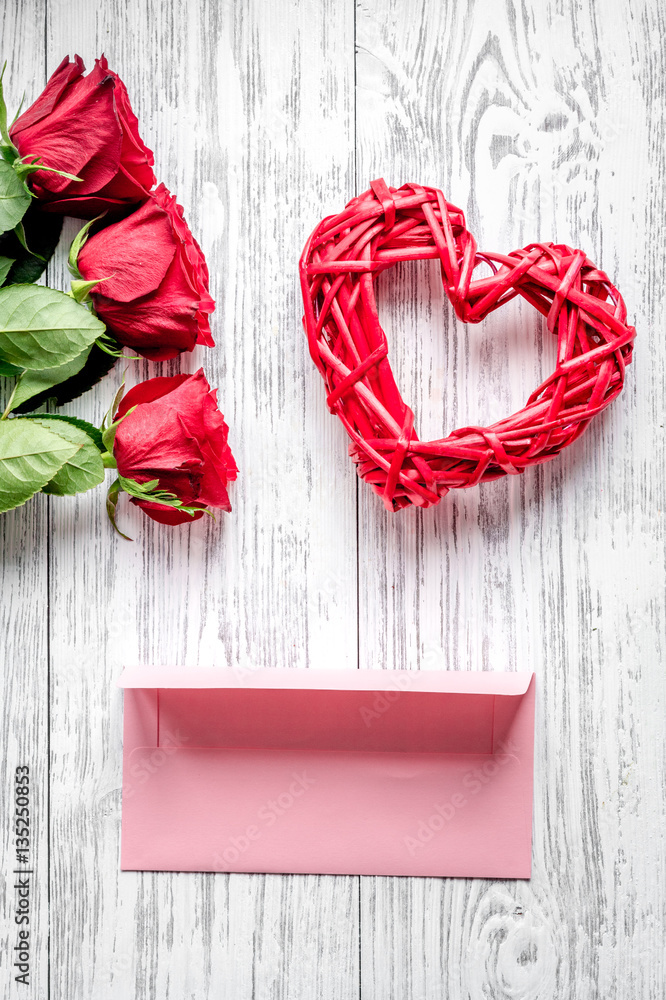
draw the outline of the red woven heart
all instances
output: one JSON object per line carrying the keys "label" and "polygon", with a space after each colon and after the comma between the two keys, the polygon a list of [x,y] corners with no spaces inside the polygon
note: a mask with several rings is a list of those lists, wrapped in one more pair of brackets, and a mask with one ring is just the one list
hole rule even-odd
{"label": "red woven heart", "polygon": [[[452,488],[465,488],[509,474],[520,474],[527,466],[548,461],[579,437],[593,416],[605,408],[622,390],[626,366],[631,360],[635,329],[626,324],[626,307],[618,290],[581,250],[547,243],[533,244],[507,255],[479,251],[461,210],[447,202],[440,190],[410,183],[396,190],[377,179],[368,191],[351,201],[340,215],[324,218],[307,241],[299,264],[305,310],[304,321],[311,355],[325,381],[329,409],[340,417],[351,439],[350,452],[361,477],[370,483],[391,511],[413,504],[424,508],[437,503]],[[551,376],[534,391],[523,410],[488,427],[464,427],[439,440],[421,443],[413,429],[414,416],[397,389],[389,361],[387,340],[379,322],[373,283],[377,276],[400,261],[440,258],[444,287],[459,319],[476,323],[519,293],[547,317],[548,329],[558,337],[557,365]],[[481,263],[489,264],[493,275],[472,281],[474,269]]]}

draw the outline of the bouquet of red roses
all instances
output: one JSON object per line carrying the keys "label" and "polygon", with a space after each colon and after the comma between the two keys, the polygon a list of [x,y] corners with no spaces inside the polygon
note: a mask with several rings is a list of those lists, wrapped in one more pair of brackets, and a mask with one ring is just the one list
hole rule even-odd
{"label": "bouquet of red roses", "polygon": [[[198,519],[211,507],[231,511],[226,485],[238,474],[228,443],[228,429],[203,372],[150,379],[126,393],[121,389],[101,427],[42,407],[70,402],[109,372],[126,347],[152,361],[169,360],[200,345],[214,346],[208,319],[214,308],[205,258],[176,201],[163,184],[156,186],[152,154],[142,141],[125,86],[102,56],[88,75],[80,57],[64,59],[35,103],[8,126],[0,74],[0,374],[8,387],[0,424],[0,513],[21,505],[36,493],[71,495],[89,490],[104,481],[106,468],[118,470],[107,496],[107,510],[115,527],[115,508],[122,491],[153,520],[172,525]],[[72,244],[69,255],[71,290],[67,293],[36,284],[59,241],[64,214],[87,220]]]}

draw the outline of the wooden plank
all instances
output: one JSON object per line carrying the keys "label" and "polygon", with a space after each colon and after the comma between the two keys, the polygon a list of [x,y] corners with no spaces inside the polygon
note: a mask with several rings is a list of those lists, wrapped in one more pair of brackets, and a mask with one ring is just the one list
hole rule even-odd
{"label": "wooden plank", "polygon": [[[47,499],[40,496],[26,505],[0,516],[0,539],[2,555],[0,562],[0,629],[2,657],[0,676],[0,703],[3,723],[0,727],[0,754],[3,792],[0,893],[2,899],[0,993],[5,998],[23,996],[28,1000],[45,997],[48,980],[49,879],[48,810],[49,738],[48,697],[49,689],[47,621],[49,604]],[[8,59],[2,87],[11,121],[25,91],[37,93],[44,85],[44,2],[15,2],[0,9],[0,32],[3,42],[2,60]],[[31,841],[28,866],[17,862],[14,815],[14,795],[16,768],[29,767]],[[29,932],[29,961],[28,986],[15,980],[24,970],[14,967],[20,930]],[[16,924],[18,893],[15,884],[28,881],[29,923]],[[12,382],[3,379],[3,412]],[[33,871],[30,875],[14,874],[17,869]],[[26,913],[22,909],[18,918],[22,920]]]}
{"label": "wooden plank", "polygon": [[[663,434],[654,435],[664,409],[664,344],[646,339],[660,312],[664,252],[664,21],[653,4],[607,4],[601,18],[591,6],[531,3],[506,7],[479,2],[450,5],[377,0],[357,7],[358,190],[379,174],[394,184],[410,180],[435,184],[464,209],[482,248],[506,251],[540,238],[579,245],[620,284],[639,329],[638,354],[624,395],[565,456],[540,470],[447,498],[434,510],[386,515],[371,490],[361,487],[359,525],[360,663],[365,666],[468,669],[537,669],[538,720],[533,879],[529,883],[368,879],[362,881],[362,996],[372,998],[628,996],[650,998],[664,992],[663,934],[665,891],[661,829],[664,813],[662,738],[664,615],[663,556]],[[417,431],[434,436],[470,421],[481,423],[517,409],[554,359],[552,342],[527,308],[512,308],[468,330],[454,320],[434,268],[424,263],[384,277],[380,311],[391,341],[399,383],[416,410]]]}
{"label": "wooden plank", "polygon": [[[542,470],[447,498],[436,510],[388,515],[366,487],[359,487],[360,549],[356,550],[355,482],[341,428],[327,411],[300,329],[295,262],[308,229],[352,194],[352,7],[327,4],[161,5],[113,0],[100,6],[49,0],[47,69],[77,48],[89,64],[102,48],[126,80],[162,179],[177,192],[212,264],[218,349],[196,355],[219,387],[241,471],[232,516],[171,533],[123,509],[135,546],[114,539],[103,522],[100,492],[76,501],[54,499],[49,533],[43,499],[3,517],[3,754],[8,776],[27,755],[35,769],[38,872],[33,996],[47,991],[47,617],[51,614],[52,778],[52,996],[114,999],[130,996],[341,997],[374,998],[625,996],[652,998],[664,993],[664,794],[663,741],[664,551],[663,346],[645,333],[661,328],[664,262],[664,22],[654,3],[607,4],[602,13],[570,3],[497,8],[480,1],[459,5],[380,0],[356,7],[358,191],[380,173],[392,184],[412,179],[434,182],[463,207],[482,247],[503,250],[548,237],[582,246],[620,284],[639,329],[638,354],[624,395],[575,448]],[[354,879],[118,873],[121,702],[112,685],[124,660],[357,666],[357,558],[361,666],[537,669],[539,676],[534,875],[530,883],[370,879]],[[381,279],[381,308],[399,381],[427,435],[473,420],[489,421],[520,405],[554,360],[553,345],[528,309],[517,307],[465,331],[452,317],[433,265],[423,264]],[[44,83],[43,5],[16,2],[1,13],[12,102],[24,85],[30,98]],[[110,380],[69,409],[99,423],[112,389]],[[162,369],[141,364],[129,372],[130,383]],[[11,919],[12,888],[3,871],[4,908]],[[51,538],[49,613],[46,556],[46,535]]]}
{"label": "wooden plank", "polygon": [[[155,150],[158,175],[177,195],[208,256],[217,308],[214,325],[217,348],[183,360],[183,371],[204,365],[231,426],[230,440],[242,474],[232,490],[233,514],[172,531],[155,525],[122,502],[119,520],[137,541],[132,545],[114,537],[104,517],[102,492],[53,505],[53,851],[54,855],[52,996],[124,1000],[128,997],[300,997],[309,993],[346,999],[358,989],[358,880],[350,879],[119,873],[121,698],[114,685],[123,661],[356,667],[355,483],[346,475],[346,456],[330,442],[341,430],[328,418],[301,328],[296,263],[309,226],[350,184],[352,161],[353,12],[330,3],[172,4],[49,0],[48,55],[50,69],[68,52],[79,51],[89,66],[101,50],[125,79],[147,143]],[[99,423],[119,375],[67,408]],[[178,368],[130,363],[128,382]]]}

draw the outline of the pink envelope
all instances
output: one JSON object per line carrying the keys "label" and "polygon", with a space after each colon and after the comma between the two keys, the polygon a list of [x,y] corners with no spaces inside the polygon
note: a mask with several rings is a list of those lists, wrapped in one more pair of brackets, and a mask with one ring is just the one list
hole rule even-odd
{"label": "pink envelope", "polygon": [[272,669],[238,672],[228,670],[128,667],[121,678],[125,701],[121,867],[126,870],[156,870],[530,878],[531,860],[534,715],[534,679],[531,673]]}

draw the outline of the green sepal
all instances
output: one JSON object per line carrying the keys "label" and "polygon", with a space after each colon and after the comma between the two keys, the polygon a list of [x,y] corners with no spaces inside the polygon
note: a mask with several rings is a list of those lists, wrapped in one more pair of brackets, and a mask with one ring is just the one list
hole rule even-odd
{"label": "green sepal", "polygon": [[130,541],[134,541],[130,537],[123,533],[119,528],[116,522],[116,511],[120,490],[120,484],[117,478],[111,485],[107,494],[106,503],[106,507],[107,515],[115,531],[124,539]]}
{"label": "green sepal", "polygon": [[105,216],[106,212],[85,223],[83,227],[79,230],[71,244],[68,256],[68,268],[73,277],[78,280],[82,279],[78,266],[78,257],[81,250],[89,237],[91,227],[97,222]]}
{"label": "green sepal", "polygon": [[25,178],[32,173],[39,171],[49,172],[75,182],[82,182],[83,178],[77,176],[61,170],[45,165],[39,156],[35,156],[31,160],[20,158],[16,159],[13,164],[13,168],[21,181],[25,183]]}
{"label": "green sepal", "polygon": [[114,415],[117,410],[124,395],[125,389],[125,377],[126,373],[123,373],[123,377],[120,385],[115,395],[110,408],[105,417],[105,421]]}
{"label": "green sepal", "polygon": [[116,432],[122,418],[114,423],[113,418],[119,406],[124,394],[125,388],[125,377],[126,373],[123,373],[123,377],[120,385],[115,395],[110,407],[104,417],[100,429],[105,450],[113,455],[113,448]]}
{"label": "green sepal", "polygon": [[186,513],[192,517],[203,512],[208,514],[214,519],[212,512],[206,508],[196,507],[184,504],[174,493],[159,489],[159,480],[155,479],[145,483],[139,483],[134,480],[119,476],[118,481],[122,489],[131,496],[140,500],[153,502],[161,505],[173,508]]}
{"label": "green sepal", "polygon": [[120,344],[109,333],[107,329],[96,339],[95,344],[101,351],[115,359],[122,358],[129,360],[140,360],[139,355],[128,355],[124,354],[125,347]]}
{"label": "green sepal", "polygon": [[102,439],[105,450],[112,454],[114,446],[117,429],[125,418],[137,408],[134,406],[129,409],[125,414],[102,431]]}
{"label": "green sepal", "polygon": [[0,136],[7,147],[12,150],[18,155],[18,151],[10,138],[7,126],[7,113],[6,104],[4,99],[3,80],[7,64],[6,59],[0,72]]}
{"label": "green sepal", "polygon": [[106,278],[101,278],[88,281],[77,279],[71,280],[71,295],[76,301],[82,304],[86,303],[89,299],[89,294],[90,290],[102,281],[107,280]]}

